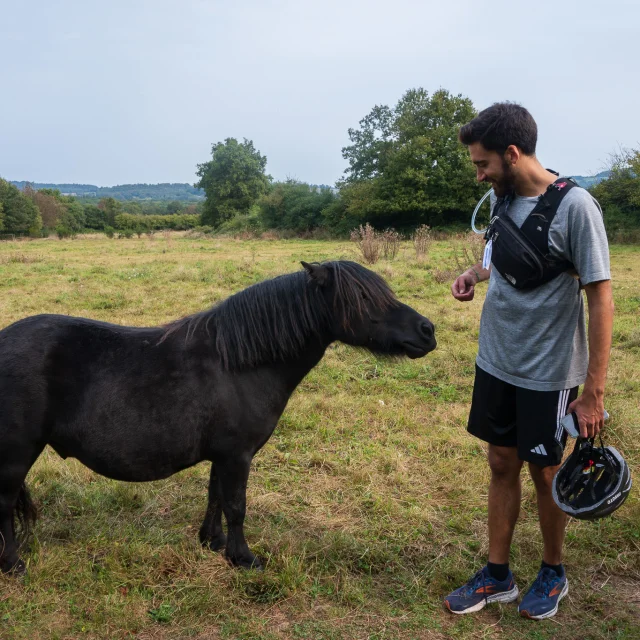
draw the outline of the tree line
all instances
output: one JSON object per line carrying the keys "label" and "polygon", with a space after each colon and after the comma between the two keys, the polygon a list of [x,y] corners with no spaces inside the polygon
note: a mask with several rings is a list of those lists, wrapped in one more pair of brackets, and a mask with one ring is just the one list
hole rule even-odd
{"label": "tree line", "polygon": [[87,200],[61,194],[60,190],[47,188],[34,189],[29,183],[22,189],[7,181],[0,179],[0,235],[10,235],[39,237],[54,234],[61,238],[73,237],[82,232],[100,231],[112,236],[117,232],[125,236],[146,233],[164,229],[184,230],[196,227],[200,225],[202,204],[175,201],[165,202],[122,202],[112,197],[102,198],[98,200]]}
{"label": "tree line", "polygon": [[[267,158],[256,149],[251,140],[238,141],[232,137],[212,145],[212,159],[198,166],[196,187],[204,190],[206,196],[202,216],[203,223],[221,231],[284,229],[300,232],[323,228],[334,234],[346,235],[353,229],[368,224],[377,229],[392,228],[408,232],[424,225],[434,228],[468,228],[471,213],[488,186],[476,182],[476,173],[465,148],[458,141],[458,129],[478,114],[470,99],[441,89],[430,95],[425,89],[408,90],[394,107],[376,105],[348,134],[350,144],[341,150],[348,167],[335,189],[319,188],[293,180],[275,182],[265,173]],[[599,184],[590,183],[589,189],[603,206],[606,224],[612,238],[640,238],[640,149],[625,149],[612,156],[608,171],[598,174]]]}
{"label": "tree line", "polygon": [[466,150],[457,140],[458,129],[475,116],[476,112],[470,99],[441,89],[432,94],[421,88],[407,91],[394,107],[376,106],[360,122],[358,128],[348,130],[350,144],[341,150],[348,167],[335,189],[314,187],[294,180],[275,182],[265,172],[267,158],[255,149],[252,141],[229,138],[212,146],[212,159],[198,166],[196,187],[205,190],[202,223],[223,229],[241,226],[309,231],[321,227],[343,234],[360,225],[368,223],[379,228],[392,226],[405,231],[423,225],[448,227],[466,224],[470,212],[485,189],[476,182],[474,169]]}
{"label": "tree line", "polygon": [[[137,235],[159,229],[187,229],[197,227],[221,233],[275,229],[301,233],[323,228],[332,234],[346,235],[353,229],[368,224],[377,229],[392,227],[404,232],[426,225],[433,228],[467,228],[471,211],[488,186],[478,183],[467,151],[457,139],[459,128],[477,114],[471,99],[441,89],[431,94],[420,88],[407,91],[394,106],[377,105],[353,128],[348,130],[349,144],[341,150],[348,167],[334,188],[312,185],[295,180],[275,181],[266,172],[267,157],[255,148],[252,140],[230,138],[212,145],[211,159],[197,166],[197,180],[192,192],[206,194],[202,203],[131,201],[123,203],[113,197],[78,199],[47,188],[37,190],[28,185],[21,191],[6,181],[0,181],[0,232],[36,235],[54,233],[66,238],[86,229]],[[607,178],[589,189],[600,202],[608,229],[618,232],[640,228],[640,149],[624,149],[612,156]]]}

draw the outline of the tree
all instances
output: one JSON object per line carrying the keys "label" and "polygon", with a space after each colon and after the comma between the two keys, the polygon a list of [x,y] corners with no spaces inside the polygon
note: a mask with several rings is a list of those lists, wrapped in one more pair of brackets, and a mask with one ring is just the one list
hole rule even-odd
{"label": "tree", "polygon": [[127,202],[123,207],[126,213],[129,213],[133,215],[142,215],[142,208],[140,204],[136,202]]}
{"label": "tree", "polygon": [[39,190],[33,189],[31,185],[27,184],[24,189],[24,195],[30,199],[39,209],[44,230],[55,230],[59,237],[72,237],[84,230],[86,222],[84,208],[73,196],[63,196],[58,189],[43,188]]}
{"label": "tree", "polygon": [[166,210],[167,214],[175,214],[179,212],[183,207],[182,203],[174,200],[168,203],[167,202]]}
{"label": "tree", "polygon": [[465,221],[484,189],[476,183],[474,170],[466,149],[458,141],[458,129],[477,114],[471,100],[460,95],[454,96],[442,88],[430,96],[426,90],[420,88],[407,91],[392,110],[385,106],[377,106],[361,121],[359,129],[350,129],[348,133],[352,144],[342,149],[343,156],[349,163],[341,189],[341,205],[337,208],[333,207],[331,213],[352,225],[370,222],[376,226],[410,227],[419,224],[442,225]]}
{"label": "tree", "polygon": [[55,230],[60,238],[67,237],[73,237],[84,230],[85,224],[85,214],[84,209],[81,204],[77,202],[74,198],[69,198],[69,201],[65,203],[57,224]]}
{"label": "tree", "polygon": [[85,224],[88,229],[103,230],[106,224],[106,213],[97,206],[93,204],[84,204]]}
{"label": "tree", "polygon": [[330,188],[317,188],[304,183],[293,180],[275,183],[269,192],[260,198],[260,215],[264,227],[286,229],[297,231],[308,231],[324,224],[323,211],[333,203],[336,198]]}
{"label": "tree", "polygon": [[61,195],[59,190],[49,189],[34,190],[30,184],[26,184],[23,192],[25,196],[29,197],[38,208],[42,219],[42,225],[45,233],[55,228],[64,209],[64,207],[61,202]]}
{"label": "tree", "polygon": [[325,226],[338,233],[348,234],[350,230],[377,217],[375,213],[384,211],[385,202],[378,198],[376,180],[362,180],[360,181],[341,184],[338,198],[322,212]]}
{"label": "tree", "polygon": [[2,204],[4,220],[3,221],[5,233],[39,235],[42,227],[42,219],[39,210],[36,205],[17,188],[12,184],[0,178],[0,204]]}
{"label": "tree", "polygon": [[200,215],[201,209],[202,208],[198,205],[194,204],[187,204],[181,211],[182,214],[193,215]]}
{"label": "tree", "polygon": [[219,142],[212,146],[212,160],[197,166],[197,175],[201,178],[194,186],[205,191],[206,198],[202,215],[202,224],[215,226],[239,214],[246,215],[262,194],[266,192],[271,179],[265,172],[267,158],[254,148],[252,141],[245,139],[241,144],[234,138],[228,138],[223,142]]}
{"label": "tree", "polygon": [[602,206],[605,220],[608,228],[640,228],[640,149],[629,149],[623,148],[611,155],[609,166],[610,174],[608,178],[591,187],[590,191]]}
{"label": "tree", "polygon": [[0,203],[0,230],[1,232],[4,228],[4,215],[3,206],[1,202]]}
{"label": "tree", "polygon": [[342,155],[349,163],[350,167],[346,178],[346,182],[355,182],[372,179],[381,175],[393,150],[395,140],[394,129],[395,116],[392,110],[387,106],[380,106],[376,105],[368,115],[360,121],[360,129],[348,128],[348,135],[353,145],[342,148]]}
{"label": "tree", "polygon": [[106,226],[115,227],[115,217],[123,212],[123,208],[122,203],[116,200],[112,197],[107,197],[100,200],[97,206],[105,213],[105,222]]}

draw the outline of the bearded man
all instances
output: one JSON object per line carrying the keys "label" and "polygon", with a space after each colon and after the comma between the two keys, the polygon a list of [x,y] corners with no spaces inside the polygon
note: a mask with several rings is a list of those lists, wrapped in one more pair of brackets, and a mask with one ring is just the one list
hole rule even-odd
{"label": "bearded man", "polygon": [[[543,548],[541,569],[518,607],[522,616],[535,619],[549,618],[557,613],[559,600],[568,593],[568,582],[561,558],[567,518],[552,499],[552,480],[562,459],[567,436],[559,422],[569,411],[577,414],[581,436],[595,437],[603,427],[605,381],[612,338],[613,306],[608,247],[600,206],[586,190],[558,180],[558,176],[544,168],[536,158],[537,126],[530,113],[518,104],[497,102],[460,129],[459,140],[468,148],[479,181],[491,184],[495,195],[492,214],[507,217],[520,228],[549,189],[568,187],[548,225],[548,252],[555,260],[573,267],[532,288],[519,289],[499,272],[486,253],[484,261],[462,273],[451,286],[453,297],[464,302],[472,300],[477,283],[490,280],[480,322],[479,346],[468,431],[488,444],[488,459],[491,475],[488,497],[489,552],[487,565],[445,599],[446,608],[457,614],[476,612],[490,602],[513,602],[520,594],[509,567],[510,546],[521,503],[520,473],[526,461],[535,487]],[[588,339],[582,290],[586,292],[589,314]]]}

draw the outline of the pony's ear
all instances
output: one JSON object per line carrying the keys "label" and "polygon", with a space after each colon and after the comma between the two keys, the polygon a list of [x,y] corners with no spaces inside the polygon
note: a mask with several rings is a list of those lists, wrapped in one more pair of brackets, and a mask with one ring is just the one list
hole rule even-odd
{"label": "pony's ear", "polygon": [[302,265],[309,275],[311,279],[317,283],[321,287],[327,284],[329,280],[329,269],[324,265],[316,263],[312,264],[306,263],[308,262],[301,261]]}

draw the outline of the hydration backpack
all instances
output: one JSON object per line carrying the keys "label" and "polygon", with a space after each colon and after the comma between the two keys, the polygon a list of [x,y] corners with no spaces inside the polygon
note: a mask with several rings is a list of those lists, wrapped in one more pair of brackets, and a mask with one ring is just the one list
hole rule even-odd
{"label": "hydration backpack", "polygon": [[506,213],[514,195],[508,195],[497,200],[493,212],[493,216],[484,236],[491,254],[491,262],[501,275],[516,289],[529,289],[542,285],[564,272],[574,268],[572,262],[552,256],[549,247],[549,229],[563,198],[577,184],[569,178],[558,178],[540,197],[535,207],[520,228]]}

